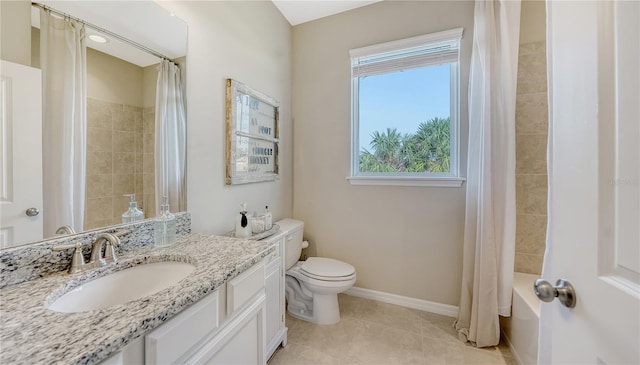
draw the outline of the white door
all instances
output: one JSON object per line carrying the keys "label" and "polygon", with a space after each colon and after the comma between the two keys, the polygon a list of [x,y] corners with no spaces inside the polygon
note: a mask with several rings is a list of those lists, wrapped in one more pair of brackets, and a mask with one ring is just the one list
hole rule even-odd
{"label": "white door", "polygon": [[572,2],[547,1],[550,116],[548,249],[545,257],[543,278],[553,283],[559,278],[567,279],[575,289],[577,304],[571,309],[563,306],[556,300],[541,305],[539,364],[640,364],[640,65],[640,1],[615,1]]}
{"label": "white door", "polygon": [[[10,247],[17,244],[43,239],[42,206],[42,141],[41,128],[42,113],[41,70],[1,60],[0,100],[0,248]],[[39,211],[31,210],[27,213],[31,207]]]}

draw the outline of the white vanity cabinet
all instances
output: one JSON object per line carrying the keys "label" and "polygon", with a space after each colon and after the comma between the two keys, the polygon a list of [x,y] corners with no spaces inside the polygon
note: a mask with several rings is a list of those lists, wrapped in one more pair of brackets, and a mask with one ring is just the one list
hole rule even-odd
{"label": "white vanity cabinet", "polygon": [[266,341],[265,356],[267,360],[273,354],[280,344],[285,347],[287,343],[287,328],[285,325],[285,253],[286,232],[279,231],[278,233],[263,240],[272,243],[276,243],[276,250],[265,259],[266,263],[265,269],[266,303]]}
{"label": "white vanity cabinet", "polygon": [[144,337],[133,341],[120,351],[104,361],[102,365],[144,364],[148,365],[165,364],[266,364],[265,349],[265,323],[266,319],[265,302],[265,263],[269,261],[268,257],[229,281],[225,285],[198,301],[158,327]]}

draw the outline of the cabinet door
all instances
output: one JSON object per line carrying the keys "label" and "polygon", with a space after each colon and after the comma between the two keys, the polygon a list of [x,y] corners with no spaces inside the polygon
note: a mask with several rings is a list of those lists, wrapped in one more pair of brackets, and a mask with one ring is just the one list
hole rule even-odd
{"label": "cabinet door", "polygon": [[267,273],[266,282],[266,336],[268,348],[269,350],[273,341],[276,341],[275,337],[277,336],[281,326],[282,321],[281,310],[282,303],[280,293],[281,271],[279,263],[278,261],[274,267],[270,267]]}
{"label": "cabinet door", "polygon": [[241,364],[266,364],[266,360],[264,355],[265,347],[265,295],[262,294],[247,308],[239,314],[229,323],[209,342],[198,351],[195,355],[185,362],[187,364],[222,364],[226,365]]}

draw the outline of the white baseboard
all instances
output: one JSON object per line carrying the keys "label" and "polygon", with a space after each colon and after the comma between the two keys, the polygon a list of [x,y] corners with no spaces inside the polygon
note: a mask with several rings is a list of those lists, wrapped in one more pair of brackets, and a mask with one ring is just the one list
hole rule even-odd
{"label": "white baseboard", "polygon": [[367,289],[357,287],[353,287],[345,292],[345,294],[378,301],[401,306],[425,311],[437,314],[453,317],[457,317],[458,313],[458,307],[450,305],[423,300],[415,298]]}

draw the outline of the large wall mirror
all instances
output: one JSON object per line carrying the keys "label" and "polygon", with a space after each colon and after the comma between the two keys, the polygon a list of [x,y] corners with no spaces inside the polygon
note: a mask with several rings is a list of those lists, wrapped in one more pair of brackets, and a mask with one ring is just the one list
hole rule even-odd
{"label": "large wall mirror", "polygon": [[[139,209],[143,209],[145,218],[156,217],[155,178],[154,159],[156,88],[159,58],[147,52],[153,50],[183,67],[186,59],[187,24],[153,1],[38,1],[41,4],[101,28],[105,33],[87,26],[86,99],[86,180],[84,226],[80,230],[84,231],[122,223],[122,214],[129,208],[129,199],[125,194],[135,194]],[[21,21],[31,23],[31,67],[40,69],[40,8],[27,3],[21,4],[29,7],[30,18],[20,11]],[[51,237],[55,234],[45,232],[42,237],[6,242],[1,248],[12,247]],[[143,47],[136,47],[104,34],[112,32]],[[3,1],[3,22],[7,15]],[[41,214],[46,215],[48,210],[42,209]]]}

